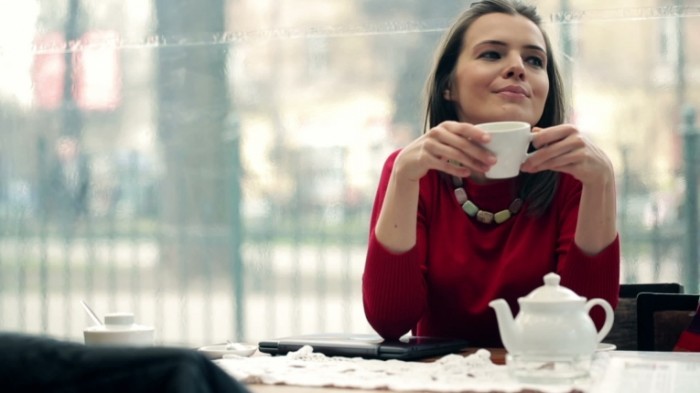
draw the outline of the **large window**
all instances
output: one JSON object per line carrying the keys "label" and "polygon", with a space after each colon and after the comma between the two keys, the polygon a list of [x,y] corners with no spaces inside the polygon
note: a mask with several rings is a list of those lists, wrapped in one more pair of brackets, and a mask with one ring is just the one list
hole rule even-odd
{"label": "large window", "polygon": [[[0,296],[0,329],[47,334],[82,342],[82,329],[91,323],[79,304],[83,299],[99,313],[130,309],[140,322],[155,325],[157,342],[195,346],[232,339],[251,341],[273,336],[324,331],[371,332],[362,310],[360,287],[370,211],[381,166],[387,155],[421,133],[422,87],[439,36],[468,1],[378,0],[350,1],[300,0],[69,0],[46,2],[28,0],[0,6]],[[698,292],[698,123],[693,116],[700,107],[700,9],[698,2],[653,0],[620,2],[551,0],[538,2],[572,95],[572,120],[607,152],[616,167],[624,282],[682,282],[689,292]]]}

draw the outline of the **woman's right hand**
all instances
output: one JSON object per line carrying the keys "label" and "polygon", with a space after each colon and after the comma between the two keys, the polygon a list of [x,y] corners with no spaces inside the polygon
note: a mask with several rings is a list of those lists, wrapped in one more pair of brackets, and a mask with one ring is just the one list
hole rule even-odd
{"label": "woman's right hand", "polygon": [[419,181],[430,170],[438,170],[457,177],[468,177],[478,173],[486,172],[495,161],[495,156],[481,145],[490,141],[490,136],[471,124],[452,121],[446,121],[429,130],[403,148],[394,160],[381,209],[376,222],[374,233],[378,242],[392,253],[404,253],[416,245],[417,223],[416,209],[419,202]]}
{"label": "woman's right hand", "polygon": [[396,159],[394,166],[394,175],[398,175],[402,180],[417,181],[424,176],[430,170],[438,170],[457,177],[468,177],[475,173],[485,173],[496,161],[495,155],[482,146],[490,140],[490,135],[468,123],[452,121],[445,121],[434,127],[404,147]]}

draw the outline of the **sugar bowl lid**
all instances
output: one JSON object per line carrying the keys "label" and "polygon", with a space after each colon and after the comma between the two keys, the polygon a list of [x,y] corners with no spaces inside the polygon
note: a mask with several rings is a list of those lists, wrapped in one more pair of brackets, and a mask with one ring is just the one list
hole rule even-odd
{"label": "sugar bowl lid", "polygon": [[134,317],[133,313],[127,312],[116,312],[105,315],[105,325],[116,326],[129,326],[134,324]]}
{"label": "sugar bowl lid", "polygon": [[551,302],[574,301],[584,301],[585,299],[570,289],[560,285],[560,277],[557,273],[550,272],[543,277],[544,285],[534,290],[524,298],[520,299],[527,302]]}

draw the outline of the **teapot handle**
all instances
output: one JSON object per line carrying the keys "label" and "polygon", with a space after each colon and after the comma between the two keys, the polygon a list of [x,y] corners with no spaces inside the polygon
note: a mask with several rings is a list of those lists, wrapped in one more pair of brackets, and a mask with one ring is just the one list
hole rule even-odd
{"label": "teapot handle", "polygon": [[614,314],[612,308],[608,302],[603,299],[596,298],[588,301],[585,306],[587,313],[590,313],[591,308],[597,305],[603,308],[606,314],[605,321],[603,325],[600,330],[597,334],[597,342],[601,342],[609,332],[612,327],[614,319]]}

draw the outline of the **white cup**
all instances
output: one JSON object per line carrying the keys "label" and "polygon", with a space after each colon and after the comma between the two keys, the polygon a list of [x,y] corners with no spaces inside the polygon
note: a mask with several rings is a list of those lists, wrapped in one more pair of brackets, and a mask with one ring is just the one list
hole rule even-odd
{"label": "white cup", "polygon": [[527,151],[533,135],[531,131],[531,127],[529,123],[516,121],[502,121],[477,124],[476,127],[485,131],[491,135],[491,141],[483,145],[497,156],[497,163],[490,168],[485,174],[486,178],[496,179],[511,178],[517,176],[521,165],[528,156]]}
{"label": "white cup", "polygon": [[114,346],[152,346],[154,343],[154,327],[141,325],[134,323],[134,314],[126,312],[112,313],[105,315],[105,323],[102,325],[91,326],[83,330],[85,344],[90,345],[103,346],[107,345]]}

